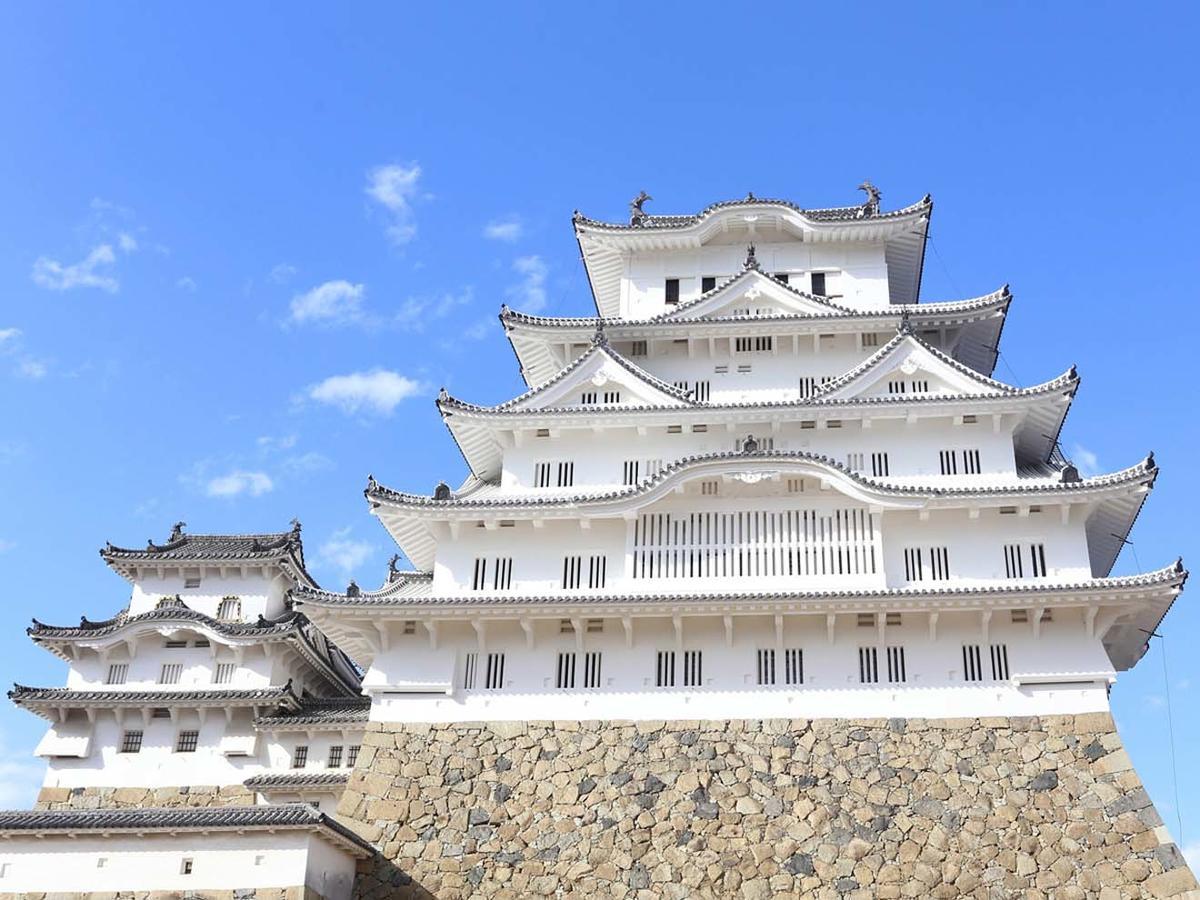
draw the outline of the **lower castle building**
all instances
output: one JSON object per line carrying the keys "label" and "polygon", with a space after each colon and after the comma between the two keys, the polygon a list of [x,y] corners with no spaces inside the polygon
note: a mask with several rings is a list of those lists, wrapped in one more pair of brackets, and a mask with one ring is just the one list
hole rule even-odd
{"label": "lower castle building", "polygon": [[573,217],[598,315],[555,319],[503,309],[500,318],[530,389],[491,407],[440,394],[437,405],[471,472],[459,488],[412,494],[368,478],[366,501],[412,567],[393,565],[379,590],[326,591],[305,571],[299,525],[275,535],[192,535],[179,523],[164,544],[102,550],[103,559],[133,586],[128,606],[112,619],[64,627],[34,623],[29,637],[69,664],[66,687],[14,687],[11,701],[46,719],[46,779],[34,811],[0,813],[0,896],[383,897],[1184,897],[1198,887],[1130,764],[1108,710],[1117,675],[1136,664],[1188,577],[1180,561],[1139,575],[1112,576],[1113,565],[1159,473],[1153,454],[1115,473],[1083,476],[1056,447],[1080,378],[1074,367],[1037,386],[1019,388],[993,379],[996,349],[1012,297],[1007,288],[970,300],[918,302],[931,199],[886,212],[869,182],[864,204],[823,210],[749,196],[685,216],[654,216],[636,199],[627,225]]}

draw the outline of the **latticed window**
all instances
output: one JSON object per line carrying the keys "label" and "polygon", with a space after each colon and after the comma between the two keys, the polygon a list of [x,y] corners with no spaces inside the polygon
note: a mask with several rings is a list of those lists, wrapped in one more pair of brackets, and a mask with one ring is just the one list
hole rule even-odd
{"label": "latticed window", "polygon": [[182,664],[176,663],[163,664],[160,674],[159,684],[178,684],[180,680],[182,671]]}
{"label": "latticed window", "polygon": [[332,769],[341,767],[343,755],[343,745],[332,745],[329,749],[327,767]]}
{"label": "latticed window", "polygon": [[308,745],[297,745],[294,751],[292,761],[292,769],[301,769],[307,767],[308,749]]}
{"label": "latticed window", "polygon": [[128,664],[124,663],[118,663],[109,665],[105,681],[106,684],[122,684],[126,683],[128,671]]}
{"label": "latticed window", "polygon": [[351,745],[348,747],[346,763],[347,767],[352,768],[356,765],[360,749],[360,745]]}
{"label": "latticed window", "polygon": [[143,731],[139,730],[132,730],[123,732],[120,753],[139,753],[142,745],[143,737]]}
{"label": "latticed window", "polygon": [[184,753],[195,752],[197,748],[199,732],[198,730],[183,730],[178,733],[176,745],[176,752]]}
{"label": "latticed window", "polygon": [[221,600],[218,609],[218,619],[225,621],[231,621],[240,620],[241,616],[241,602],[239,598],[232,596],[227,596]]}
{"label": "latticed window", "polygon": [[236,664],[232,662],[217,663],[214,676],[214,683],[221,684],[228,684],[233,682],[235,671],[236,673]]}

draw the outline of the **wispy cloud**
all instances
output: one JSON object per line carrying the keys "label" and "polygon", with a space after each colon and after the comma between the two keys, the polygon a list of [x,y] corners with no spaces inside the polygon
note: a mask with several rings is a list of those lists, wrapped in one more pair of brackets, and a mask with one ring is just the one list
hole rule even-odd
{"label": "wispy cloud", "polygon": [[418,164],[404,165],[397,162],[373,168],[368,174],[367,196],[387,212],[390,222],[385,232],[393,244],[400,246],[407,244],[416,236],[417,230],[412,203],[418,193],[418,184],[422,170]]}
{"label": "wispy cloud", "polygon": [[208,496],[220,498],[232,498],[244,495],[255,497],[268,493],[274,489],[274,483],[270,476],[260,471],[235,470],[226,474],[215,477],[208,481],[205,489]]}
{"label": "wispy cloud", "polygon": [[193,293],[197,290],[198,286],[196,281],[189,276],[184,276],[176,280],[176,286],[178,289]]}
{"label": "wispy cloud", "polygon": [[348,527],[336,531],[318,547],[317,557],[319,562],[329,568],[334,569],[344,578],[349,578],[369,559],[377,547],[368,541],[352,539],[351,535],[352,529]]}
{"label": "wispy cloud", "polygon": [[49,371],[49,365],[46,361],[37,359],[30,357],[24,357],[17,363],[16,373],[19,377],[31,380],[39,380],[45,377]]}
{"label": "wispy cloud", "polygon": [[293,434],[278,436],[265,435],[257,438],[256,443],[260,449],[268,452],[288,450],[296,446],[298,439],[297,435]]}
{"label": "wispy cloud", "polygon": [[473,289],[468,286],[457,292],[448,291],[437,294],[407,298],[392,318],[392,323],[399,328],[414,331],[423,331],[432,322],[446,318],[456,310],[469,305],[473,299]]}
{"label": "wispy cloud", "polygon": [[0,347],[10,345],[20,338],[22,334],[21,329],[14,327],[0,329]]}
{"label": "wispy cloud", "polygon": [[521,281],[511,286],[506,292],[506,297],[516,303],[522,311],[533,313],[540,311],[545,307],[547,299],[546,282],[548,267],[539,255],[530,255],[516,258],[512,265],[512,270],[522,276]]}
{"label": "wispy cloud", "polygon": [[363,300],[365,293],[365,285],[352,283],[345,280],[331,280],[321,284],[304,293],[295,295],[290,303],[290,317],[292,322],[300,324],[313,323],[340,325],[361,321],[363,317]]}
{"label": "wispy cloud", "polygon": [[483,236],[487,239],[511,243],[520,239],[523,234],[523,225],[520,219],[515,216],[493,220],[484,225]]}
{"label": "wispy cloud", "polygon": [[297,268],[291,264],[285,263],[279,263],[272,268],[268,275],[268,279],[277,284],[283,284],[289,281],[297,272]]}
{"label": "wispy cloud", "polygon": [[283,474],[289,477],[301,477],[333,468],[334,464],[330,458],[316,451],[308,451],[303,453],[286,457],[280,463],[280,468]]}
{"label": "wispy cloud", "polygon": [[390,370],[377,369],[329,377],[308,389],[307,396],[317,402],[334,406],[349,414],[364,412],[385,416],[390,415],[402,401],[426,390],[422,383]]}
{"label": "wispy cloud", "polygon": [[43,378],[49,373],[50,361],[30,355],[24,347],[24,336],[21,329],[14,327],[0,329],[0,357],[16,359],[13,372],[17,377],[30,380],[39,380]]}
{"label": "wispy cloud", "polygon": [[39,258],[35,261],[31,275],[35,284],[48,290],[65,291],[81,287],[96,288],[113,294],[119,290],[119,281],[107,273],[116,262],[116,256],[111,245],[106,243],[95,246],[84,259],[76,263],[67,265],[45,256]]}
{"label": "wispy cloud", "polygon": [[1094,476],[1100,473],[1100,463],[1096,453],[1075,442],[1071,448],[1071,458],[1081,474],[1086,477]]}
{"label": "wispy cloud", "polygon": [[125,253],[131,253],[136,251],[139,246],[138,242],[134,236],[128,232],[122,231],[117,235],[117,244],[120,250]]}

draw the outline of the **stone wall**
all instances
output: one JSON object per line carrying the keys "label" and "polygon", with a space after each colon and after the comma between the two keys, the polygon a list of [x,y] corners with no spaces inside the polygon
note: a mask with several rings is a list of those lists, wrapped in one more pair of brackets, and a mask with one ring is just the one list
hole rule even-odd
{"label": "stone wall", "polygon": [[59,893],[0,893],[0,900],[324,900],[321,894],[308,886],[281,888],[254,888],[234,890],[200,890],[184,892],[174,891],[143,891],[97,892],[63,894]]}
{"label": "stone wall", "polygon": [[41,788],[34,809],[85,809],[151,807],[195,807],[256,805],[256,794],[242,785],[212,786],[192,786],[145,788],[125,787]]}
{"label": "stone wall", "polygon": [[338,815],[384,853],[361,867],[356,894],[361,898],[490,897],[766,898],[796,894],[832,898],[949,897],[1106,898],[1179,896],[1197,886],[1136,776],[1108,714],[1016,719],[489,723],[425,725],[370,724]]}

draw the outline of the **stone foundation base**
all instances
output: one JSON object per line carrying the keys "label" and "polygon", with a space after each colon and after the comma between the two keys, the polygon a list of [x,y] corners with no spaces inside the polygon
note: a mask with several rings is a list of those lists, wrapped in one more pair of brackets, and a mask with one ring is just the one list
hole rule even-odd
{"label": "stone foundation base", "polygon": [[85,809],[151,807],[198,807],[255,805],[256,799],[254,792],[239,784],[224,786],[187,786],[152,788],[118,787],[57,788],[47,787],[41,788],[34,809]]}
{"label": "stone foundation base", "polygon": [[769,898],[796,895],[837,898],[940,897],[1110,898],[1179,896],[1198,886],[1145,793],[1107,713],[1022,719],[487,723],[416,725],[370,723],[338,815],[384,853],[361,868],[356,891],[361,898],[496,897]]}
{"label": "stone foundation base", "polygon": [[65,893],[0,893],[0,900],[183,900],[188,897],[194,900],[324,900],[321,894],[309,887],[243,889],[239,890],[200,890],[184,892],[170,891],[148,891]]}

